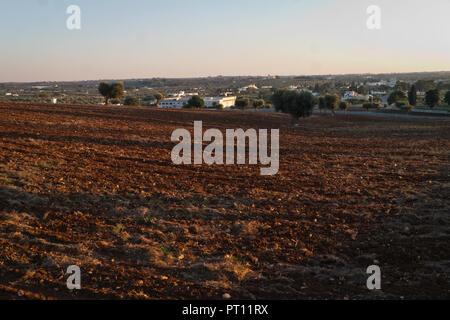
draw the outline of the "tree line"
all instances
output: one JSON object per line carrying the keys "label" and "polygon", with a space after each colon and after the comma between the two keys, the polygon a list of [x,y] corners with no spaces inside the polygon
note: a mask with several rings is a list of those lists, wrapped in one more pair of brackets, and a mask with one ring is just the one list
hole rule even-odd
{"label": "tree line", "polygon": [[[286,89],[279,89],[274,92],[270,99],[276,111],[290,114],[295,124],[299,119],[311,116],[316,105],[320,111],[325,109],[330,110],[334,114],[337,109],[347,111],[349,106],[346,101],[341,101],[340,97],[336,95],[327,95],[317,98],[307,91],[299,92]],[[390,93],[388,97],[388,105],[394,104],[399,107],[405,107],[409,110],[416,106],[418,101],[416,84],[413,84],[407,93],[402,90],[397,89]],[[122,82],[111,83],[101,82],[98,89],[105,99],[106,106],[112,101],[116,103],[121,101],[125,91],[124,86]],[[443,101],[450,105],[450,91],[447,92],[442,100],[439,89],[429,89],[425,95],[425,104],[431,108],[438,106]],[[260,108],[264,107],[266,103],[261,99],[251,100],[247,98],[238,98],[235,107],[244,109],[249,107]],[[186,108],[203,108],[205,105],[205,101],[197,95],[192,97],[184,106]],[[124,105],[139,105],[140,101],[136,98],[127,96],[124,101]],[[158,93],[153,96],[156,101],[156,106],[159,106],[161,101],[165,99],[164,94]],[[363,104],[363,107],[367,109],[379,106],[378,104],[372,102]],[[224,107],[216,103],[216,108],[220,109]]]}
{"label": "tree line", "polygon": [[[417,106],[418,102],[417,91],[418,91],[416,85],[412,85],[409,90],[407,94],[402,90],[395,90],[389,95],[388,100],[388,104],[390,105],[394,104],[398,107],[407,107],[411,109]],[[442,101],[443,101],[450,106],[450,91],[447,91],[442,100],[441,97],[439,89],[431,89],[426,91],[424,100],[426,105],[431,109],[441,104]]]}

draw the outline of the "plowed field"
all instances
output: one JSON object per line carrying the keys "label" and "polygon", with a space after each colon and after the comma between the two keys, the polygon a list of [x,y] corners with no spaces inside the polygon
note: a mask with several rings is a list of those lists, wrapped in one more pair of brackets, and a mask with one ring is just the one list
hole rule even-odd
{"label": "plowed field", "polygon": [[[0,299],[221,299],[226,292],[234,299],[380,299],[450,298],[450,120],[422,120],[392,119],[339,115],[317,115],[293,127],[286,115],[223,111],[172,111],[143,108],[0,103]],[[275,176],[260,176],[259,166],[209,165],[174,166],[170,156],[174,143],[169,139],[176,128],[192,129],[195,120],[202,120],[204,128],[234,129],[241,128],[280,128],[280,172]],[[82,269],[82,290],[69,291],[66,286],[66,268],[76,264]],[[379,265],[382,273],[382,291],[368,291],[366,268],[371,265]]]}

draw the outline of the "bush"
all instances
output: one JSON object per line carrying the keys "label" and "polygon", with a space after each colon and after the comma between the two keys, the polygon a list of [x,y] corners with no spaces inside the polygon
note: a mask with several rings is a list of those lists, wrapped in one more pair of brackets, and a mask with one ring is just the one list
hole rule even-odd
{"label": "bush", "polygon": [[348,105],[345,101],[341,101],[339,105],[339,109],[343,111],[347,111],[348,109]]}
{"label": "bush", "polygon": [[217,109],[222,110],[224,109],[224,106],[220,103],[214,102],[213,105],[213,107]]}
{"label": "bush", "polygon": [[404,102],[406,105],[407,100],[407,96],[406,95],[403,91],[395,90],[389,95],[388,100],[388,104],[390,105],[394,104],[398,102]]}
{"label": "bush", "polygon": [[128,96],[125,98],[124,105],[129,106],[138,106],[140,103],[139,99],[135,97]]}
{"label": "bush", "polygon": [[408,104],[404,104],[406,105],[399,106],[402,111],[407,111],[408,113],[412,111],[414,108],[414,106]]}
{"label": "bush", "polygon": [[334,95],[326,95],[324,99],[325,105],[326,108],[329,109],[334,112],[338,107],[339,103],[339,99],[338,96]]}
{"label": "bush", "polygon": [[240,98],[236,100],[235,105],[237,108],[242,109],[248,108],[250,105],[250,100],[246,98]]}
{"label": "bush", "polygon": [[189,100],[185,106],[185,108],[202,108],[205,106],[205,102],[204,101],[200,96],[196,95]]}
{"label": "bush", "polygon": [[255,109],[259,109],[264,107],[265,103],[266,102],[262,99],[257,99],[259,100],[254,100],[252,104]]}
{"label": "bush", "polygon": [[44,100],[50,100],[51,98],[51,94],[47,92],[42,92],[40,93],[39,94],[39,98],[40,98]]}
{"label": "bush", "polygon": [[363,108],[367,110],[368,111],[370,109],[374,109],[379,108],[380,105],[375,103],[365,103],[364,105],[363,103]]}

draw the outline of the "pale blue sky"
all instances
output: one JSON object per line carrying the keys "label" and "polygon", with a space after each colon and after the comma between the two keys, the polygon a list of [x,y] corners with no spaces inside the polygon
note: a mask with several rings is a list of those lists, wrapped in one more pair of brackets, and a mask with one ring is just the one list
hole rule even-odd
{"label": "pale blue sky", "polygon": [[[212,76],[219,75],[288,75],[346,73],[366,73],[450,70],[450,19],[450,0],[239,0],[28,0],[1,0],[0,5],[0,34],[2,41],[0,52],[0,81],[86,80],[95,79]],[[70,32],[66,27],[66,9],[70,4],[80,5],[82,12],[82,30]],[[382,30],[368,30],[366,8],[373,4],[380,6],[382,11]]]}

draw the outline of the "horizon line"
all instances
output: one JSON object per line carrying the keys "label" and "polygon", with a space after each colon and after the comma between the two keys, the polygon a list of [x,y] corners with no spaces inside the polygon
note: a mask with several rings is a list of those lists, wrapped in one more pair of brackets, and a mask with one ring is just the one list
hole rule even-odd
{"label": "horizon line", "polygon": [[156,79],[179,80],[192,80],[197,79],[220,78],[262,78],[270,76],[287,78],[298,77],[312,77],[335,76],[355,76],[370,75],[374,76],[381,75],[396,75],[415,74],[438,73],[445,73],[450,72],[450,70],[440,70],[438,71],[418,71],[373,73],[369,72],[355,73],[335,73],[313,74],[296,74],[288,75],[278,74],[256,75],[226,75],[194,76],[172,77],[158,77],[120,78],[107,78],[95,79],[73,80],[47,80],[25,81],[0,81],[0,84],[22,84],[45,83],[58,83],[85,82],[110,81],[121,81],[144,80]]}

